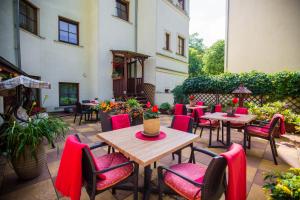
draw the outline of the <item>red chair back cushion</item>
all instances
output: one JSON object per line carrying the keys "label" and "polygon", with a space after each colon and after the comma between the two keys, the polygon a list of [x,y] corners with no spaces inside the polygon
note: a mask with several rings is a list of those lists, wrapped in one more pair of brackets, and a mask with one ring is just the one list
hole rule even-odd
{"label": "red chair back cushion", "polygon": [[182,104],[175,104],[175,110],[174,115],[183,115],[184,108],[182,107],[186,105]]}
{"label": "red chair back cushion", "polygon": [[216,104],[215,107],[215,112],[222,112],[222,105],[220,104]]}
{"label": "red chair back cushion", "polygon": [[199,100],[196,104],[196,105],[203,106],[204,104],[204,102],[200,101]]}
{"label": "red chair back cushion", "polygon": [[111,117],[112,127],[113,131],[114,130],[130,127],[130,123],[129,116],[128,114],[119,114],[121,115],[116,115]]}
{"label": "red chair back cushion", "polygon": [[189,116],[183,115],[177,115],[175,116],[174,116],[172,124],[172,128],[178,130],[186,132],[190,132],[190,121],[193,119]]}
{"label": "red chair back cushion", "polygon": [[239,107],[237,108],[235,113],[238,114],[248,114],[248,108],[243,107]]}

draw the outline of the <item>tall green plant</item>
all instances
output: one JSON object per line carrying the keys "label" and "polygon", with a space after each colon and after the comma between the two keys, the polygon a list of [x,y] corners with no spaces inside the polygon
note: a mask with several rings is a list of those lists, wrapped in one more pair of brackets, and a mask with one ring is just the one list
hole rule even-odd
{"label": "tall green plant", "polygon": [[180,86],[176,86],[172,91],[172,92],[174,96],[174,103],[188,103],[188,96],[184,93],[183,88],[181,85]]}
{"label": "tall green plant", "polygon": [[49,144],[53,143],[57,137],[61,136],[65,136],[68,129],[68,126],[61,119],[52,117],[47,118],[35,119],[29,119],[29,122],[24,124],[17,123],[16,121],[11,122],[7,130],[5,131],[4,138],[7,142],[7,153],[9,157],[13,159],[18,157],[24,153],[26,146],[31,152],[32,156],[36,157],[36,150],[45,137]]}

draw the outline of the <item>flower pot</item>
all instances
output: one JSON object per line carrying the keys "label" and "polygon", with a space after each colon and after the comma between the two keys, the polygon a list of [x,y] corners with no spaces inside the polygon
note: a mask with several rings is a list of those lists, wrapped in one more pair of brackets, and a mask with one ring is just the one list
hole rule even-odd
{"label": "flower pot", "polygon": [[196,105],[196,101],[192,100],[194,101],[190,101],[190,105],[191,107],[195,107]]}
{"label": "flower pot", "polygon": [[159,118],[156,118],[152,119],[144,119],[143,123],[144,129],[144,133],[148,135],[154,135],[152,136],[159,134],[160,128],[160,120]]}
{"label": "flower pot", "polygon": [[30,147],[25,147],[24,154],[22,154],[17,158],[12,159],[11,162],[13,166],[15,171],[19,178],[25,180],[32,179],[40,175],[42,172],[46,162],[46,155],[43,144],[42,143],[37,147],[36,152],[36,158],[32,156],[31,151],[32,150],[28,148]]}

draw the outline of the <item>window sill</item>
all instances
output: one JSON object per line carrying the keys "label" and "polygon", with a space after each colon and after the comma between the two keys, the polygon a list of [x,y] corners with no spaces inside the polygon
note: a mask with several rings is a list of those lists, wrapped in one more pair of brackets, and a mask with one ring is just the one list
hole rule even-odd
{"label": "window sill", "polygon": [[43,40],[47,38],[41,36],[37,34],[35,34],[21,27],[20,26],[20,30],[22,30],[22,31],[31,35],[39,39],[43,39]]}
{"label": "window sill", "polygon": [[83,46],[74,44],[63,42],[58,40],[54,40],[55,43],[63,44],[69,46],[81,48],[85,47]]}
{"label": "window sill", "polygon": [[174,52],[169,49],[163,48],[162,47],[163,50],[169,52],[169,53],[173,53]]}
{"label": "window sill", "polygon": [[178,53],[176,53],[176,55],[184,58],[188,58],[184,55],[182,55]]}
{"label": "window sill", "polygon": [[112,15],[112,17],[119,20],[123,22],[125,22],[131,25],[132,25],[134,24],[129,21],[123,19],[115,15]]}

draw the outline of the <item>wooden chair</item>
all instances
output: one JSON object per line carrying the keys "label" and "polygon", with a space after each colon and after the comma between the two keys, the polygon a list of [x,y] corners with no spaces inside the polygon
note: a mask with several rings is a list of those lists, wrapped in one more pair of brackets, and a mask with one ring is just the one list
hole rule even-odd
{"label": "wooden chair", "polygon": [[[269,124],[270,125],[263,124],[257,125],[255,124],[247,125],[244,130],[244,148],[246,152],[246,147],[251,148],[251,137],[258,137],[269,141],[270,143],[272,154],[274,162],[277,166],[278,163],[277,162],[276,156],[278,156],[278,155],[275,142],[274,134],[278,125],[280,126],[279,123],[283,118],[283,116],[279,114],[274,115],[274,116]],[[247,142],[248,140],[248,144],[247,146]]]}
{"label": "wooden chair", "polygon": [[[104,143],[99,143],[90,147],[86,147],[83,149],[82,162],[82,174],[85,188],[91,200],[94,200],[96,195],[101,193],[109,189],[112,189],[114,194],[116,189],[122,189],[122,184],[132,181],[132,187],[134,194],[134,200],[138,200],[138,179],[139,165],[132,161],[129,161],[126,157],[119,153],[109,154],[99,157],[96,159],[96,162],[106,162],[109,160],[111,164],[108,165],[108,167],[99,171],[96,170],[95,162],[93,156],[91,154],[91,150],[108,145]],[[106,176],[105,180],[99,178],[100,173]],[[80,137],[76,134],[78,141],[81,142]],[[112,164],[110,157],[113,157],[114,163]]]}
{"label": "wooden chair", "polygon": [[89,109],[84,109],[81,103],[79,101],[78,103],[77,101],[75,110],[74,123],[75,123],[77,115],[81,116],[80,117],[79,125],[81,125],[81,121],[84,114],[85,120],[88,118],[89,121],[91,114],[91,110]]}
{"label": "wooden chair", "polygon": [[200,137],[202,137],[203,129],[205,128],[209,129],[209,146],[211,146],[212,140],[212,131],[216,129],[217,129],[217,137],[219,137],[220,123],[219,121],[207,119],[202,118],[202,117],[204,114],[204,113],[203,109],[199,108],[195,108],[197,109],[194,109],[194,133],[195,135],[198,127],[201,128]]}
{"label": "wooden chair", "polygon": [[[187,199],[204,200],[215,200],[219,199],[223,195],[226,190],[226,170],[227,162],[225,158],[214,153],[203,149],[192,147],[190,159],[188,163],[185,163],[174,165],[168,168],[161,166],[158,167],[158,178],[159,196],[159,200],[162,200],[162,196],[163,192],[170,194],[178,194],[183,197]],[[213,158],[212,159],[207,168],[201,165],[195,164],[194,152],[199,152],[207,155]]]}
{"label": "wooden chair", "polygon": [[[194,121],[193,120],[190,116],[182,115],[175,115],[172,120],[171,127],[169,128],[171,128],[182,131],[190,133],[193,133],[193,125]],[[173,161],[175,159],[175,155],[179,156],[178,157],[178,163],[181,163],[182,153],[182,149],[187,148],[185,147],[173,153],[172,154]],[[191,146],[190,144],[189,146]]]}

